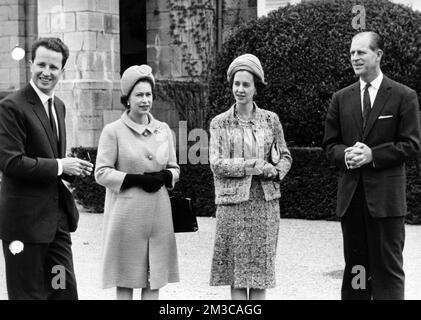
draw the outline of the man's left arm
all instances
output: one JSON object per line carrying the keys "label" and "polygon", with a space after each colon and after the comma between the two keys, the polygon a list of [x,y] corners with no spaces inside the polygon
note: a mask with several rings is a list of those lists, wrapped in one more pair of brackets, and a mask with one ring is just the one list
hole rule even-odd
{"label": "man's left arm", "polygon": [[415,157],[419,154],[421,146],[421,135],[419,109],[418,99],[415,91],[412,90],[407,93],[402,102],[399,115],[399,122],[398,129],[395,141],[382,144],[372,147],[372,157],[375,168],[383,168],[392,167],[400,164],[411,158]]}

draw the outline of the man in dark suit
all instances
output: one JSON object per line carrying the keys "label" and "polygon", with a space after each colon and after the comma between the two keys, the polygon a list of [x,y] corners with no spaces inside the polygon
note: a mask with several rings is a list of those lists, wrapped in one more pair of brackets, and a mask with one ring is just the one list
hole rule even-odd
{"label": "man in dark suit", "polygon": [[405,161],[418,155],[420,151],[420,127],[418,99],[415,91],[382,75],[380,64],[383,53],[383,41],[376,32],[362,32],[353,37],[350,50],[351,62],[359,81],[337,92],[333,96],[326,120],[323,147],[328,157],[340,170],[337,198],[337,214],[341,219],[345,260],[345,267],[342,286],[342,299],[404,299],[404,289],[403,252],[405,234],[404,225],[404,216],[406,212],[406,184]]}
{"label": "man in dark suit", "polygon": [[70,181],[76,176],[83,177],[90,174],[93,166],[87,161],[75,158],[65,157],[66,146],[65,107],[62,101],[54,95],[54,89],[62,73],[69,54],[68,47],[58,38],[41,38],[32,46],[31,79],[29,84],[0,101],[0,169],[3,173],[0,195],[0,237],[2,241],[5,262],[7,287],[9,299],[78,299],[72,256],[70,232],[76,231],[79,215],[72,196],[62,179]]}

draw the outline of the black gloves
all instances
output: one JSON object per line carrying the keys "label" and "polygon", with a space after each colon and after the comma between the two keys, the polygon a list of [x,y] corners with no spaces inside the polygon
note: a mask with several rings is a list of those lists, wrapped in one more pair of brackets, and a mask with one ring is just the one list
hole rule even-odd
{"label": "black gloves", "polygon": [[159,172],[151,172],[143,174],[126,174],[126,175],[121,187],[121,191],[133,187],[140,187],[147,192],[152,193],[157,191],[164,185],[171,188],[172,182],[172,175],[171,171],[167,170],[163,170]]}
{"label": "black gloves", "polygon": [[170,188],[172,185],[172,174],[170,170],[163,170],[159,172],[148,172],[144,174],[146,175],[150,175],[157,178],[161,180],[165,186]]}
{"label": "black gloves", "polygon": [[157,191],[163,186],[164,182],[161,180],[151,175],[137,174],[126,174],[125,178],[121,187],[121,190],[127,189],[135,186],[143,188],[146,192],[152,193]]}

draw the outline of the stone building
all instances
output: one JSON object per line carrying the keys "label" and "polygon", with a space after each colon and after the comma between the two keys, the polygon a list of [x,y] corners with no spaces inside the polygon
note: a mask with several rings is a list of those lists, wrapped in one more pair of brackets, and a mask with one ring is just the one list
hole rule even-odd
{"label": "stone building", "polygon": [[[192,110],[185,110],[174,102],[174,88],[182,87],[184,83],[191,83],[200,87],[206,84],[208,70],[215,53],[232,28],[239,23],[257,17],[257,0],[0,0],[0,97],[20,88],[30,80],[28,64],[31,58],[29,50],[34,40],[39,37],[54,36],[61,38],[69,47],[70,53],[63,78],[59,83],[56,94],[66,102],[67,109],[68,147],[80,146],[91,147],[96,146],[102,129],[105,124],[119,117],[123,109],[120,103],[120,93],[119,82],[121,74],[129,65],[147,63],[152,66],[156,77],[162,85],[152,111],[157,118],[169,122],[172,129],[177,130],[180,120],[184,120]],[[11,51],[16,45],[25,49],[26,55],[22,61],[14,61],[11,57]],[[172,91],[172,95],[164,94]]]}

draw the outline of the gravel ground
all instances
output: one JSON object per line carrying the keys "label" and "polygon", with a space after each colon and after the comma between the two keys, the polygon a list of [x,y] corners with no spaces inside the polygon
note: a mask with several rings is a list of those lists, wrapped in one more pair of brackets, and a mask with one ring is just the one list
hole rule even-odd
{"label": "gravel ground", "polygon": [[[341,231],[339,222],[297,220],[293,219],[281,219],[277,260],[277,288],[268,290],[267,299],[274,300],[336,300],[340,298],[340,289],[343,264]],[[180,273],[181,281],[175,284],[169,284],[160,291],[160,299],[176,300],[203,300],[230,299],[229,287],[212,287],[208,285],[216,218],[198,217],[199,231],[195,233],[177,234]],[[82,212],[78,231],[73,234],[73,252],[80,299],[87,300],[106,300],[115,298],[114,289],[101,290],[99,283],[100,276],[99,271],[100,263],[102,215]],[[406,225],[406,241],[404,253],[404,267],[406,274],[406,299],[421,299],[421,250],[419,250],[421,241],[421,226],[414,226]],[[4,270],[4,259],[0,256],[0,300],[7,299]],[[140,290],[135,290],[135,299],[140,298]]]}

